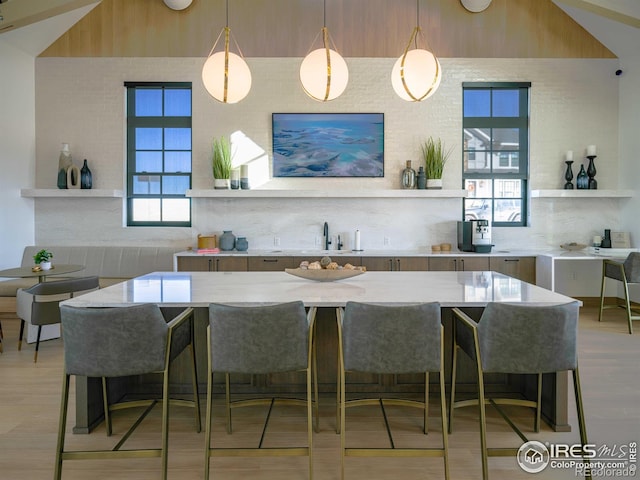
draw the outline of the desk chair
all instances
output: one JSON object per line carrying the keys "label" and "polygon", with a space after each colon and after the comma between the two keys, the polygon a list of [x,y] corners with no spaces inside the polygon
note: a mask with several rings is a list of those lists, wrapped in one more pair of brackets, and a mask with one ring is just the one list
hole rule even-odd
{"label": "desk chair", "polygon": [[[169,403],[194,407],[196,419],[196,430],[200,432],[200,413],[193,348],[193,309],[180,310],[180,315],[172,316],[176,309],[168,309],[164,312],[156,305],[144,304],[129,307],[115,308],[78,308],[64,305],[60,307],[64,348],[64,372],[54,480],[60,480],[63,460],[122,458],[140,458],[161,457],[162,480],[167,479],[167,466]],[[127,408],[147,406],[145,411],[112,449],[89,451],[65,451],[65,437],[70,375],[102,378],[103,400],[107,436],[111,435],[111,412]],[[154,399],[108,404],[107,378],[140,375],[148,373],[163,373],[161,436],[161,448],[149,449],[121,449],[126,441],[158,401]],[[169,400],[169,373],[171,361],[186,349],[190,350],[191,356],[193,391],[193,401]]]}
{"label": "desk chair", "polygon": [[[338,322],[340,402],[339,406],[341,445],[341,478],[344,479],[345,456],[443,457],[445,479],[449,479],[447,424],[445,396],[443,331],[440,305],[436,303],[402,306],[384,306],[352,302],[347,302],[345,309],[337,309]],[[396,405],[420,408],[423,412],[423,434],[427,434],[427,424],[429,400],[429,372],[438,372],[440,381],[440,403],[443,448],[396,448],[388,424],[387,431],[391,444],[390,448],[346,448],[346,408],[367,405],[380,405],[386,420],[385,405]],[[356,372],[382,374],[425,373],[425,392],[423,401],[403,399],[360,399],[346,400],[345,387],[345,376],[347,372]]]}
{"label": "desk chair", "polygon": [[[516,456],[518,448],[487,448],[485,405],[490,402],[524,442],[529,442],[526,437],[505,414],[498,405],[517,405],[535,408],[534,430],[538,433],[540,425],[543,373],[572,370],[581,444],[586,445],[587,439],[577,361],[577,331],[579,306],[577,302],[553,306],[532,306],[498,303],[489,303],[477,323],[459,309],[454,308],[454,343],[452,357],[451,385],[449,411],[449,427],[451,432],[454,409],[472,405],[479,405],[479,416],[483,479],[488,480],[488,456]],[[483,377],[484,373],[537,374],[537,401],[507,398],[485,398]],[[478,399],[455,401],[455,388],[458,347],[476,363],[478,386]],[[584,459],[588,471],[588,460]]]}
{"label": "desk chair", "polygon": [[[632,315],[638,311],[631,308],[628,285],[640,283],[640,252],[631,252],[623,263],[612,260],[606,258],[603,263],[600,299],[599,321],[602,321],[603,311],[605,309],[621,307],[626,309],[629,334],[633,333],[632,321],[640,319],[640,315]],[[621,305],[615,304],[605,305],[605,283],[606,277],[623,283],[625,304]]]}
{"label": "desk chair", "polygon": [[[209,306],[207,392],[205,462],[205,480],[209,480],[211,456],[309,456],[309,479],[312,480],[312,405],[312,351],[314,324],[316,309],[312,308],[306,314],[303,303],[299,301],[273,305],[253,307],[236,307],[214,304]],[[273,406],[275,401],[307,407],[307,429],[308,445],[304,447],[266,448],[262,446],[269,418],[265,422],[262,437],[257,447],[241,448],[223,448],[211,446],[213,372],[225,373],[225,403],[227,432],[231,434],[231,409],[239,407],[266,404]],[[231,401],[229,374],[260,374],[305,371],[307,383],[306,400],[292,399],[254,399]]]}
{"label": "desk chair", "polygon": [[39,283],[27,289],[18,289],[16,296],[17,303],[16,305],[17,315],[21,320],[18,349],[21,350],[24,328],[26,323],[38,326],[34,357],[34,363],[37,362],[41,332],[44,325],[51,325],[60,323],[60,314],[59,303],[63,301],[99,288],[99,280],[97,276],[91,276],[64,280]]}

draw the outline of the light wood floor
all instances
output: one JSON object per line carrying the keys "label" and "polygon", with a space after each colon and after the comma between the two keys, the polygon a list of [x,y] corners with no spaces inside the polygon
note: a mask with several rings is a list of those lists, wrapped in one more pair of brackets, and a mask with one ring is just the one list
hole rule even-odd
{"label": "light wood floor", "polygon": [[[52,479],[60,399],[62,348],[60,339],[42,343],[38,364],[33,364],[33,345],[26,345],[21,352],[17,352],[18,319],[5,316],[1,319],[4,332],[4,353],[0,355],[0,480],[36,479]],[[637,334],[629,336],[622,311],[608,311],[608,321],[598,324],[596,309],[584,308],[581,315],[579,346],[582,383],[589,441],[598,445],[617,445],[640,440],[640,388],[638,384],[640,360],[640,322],[636,323]],[[204,434],[194,432],[192,410],[176,407],[171,412],[169,479],[187,480],[203,478]],[[211,459],[213,478],[236,479],[307,479],[307,459],[303,457]],[[443,478],[442,459],[377,459],[347,458],[346,478],[350,480]],[[451,477],[457,480],[481,478],[476,409],[456,410],[455,432],[449,437]],[[67,461],[63,468],[63,480],[138,480],[159,478],[159,459],[107,461]],[[340,479],[339,460],[339,436],[335,434],[335,414],[333,397],[322,398],[320,432],[314,435],[314,477],[318,480],[336,480]],[[258,442],[266,410],[259,407],[234,411],[234,435],[224,433],[220,404],[216,403],[214,410],[214,441],[229,447],[232,443]],[[441,441],[437,400],[432,397],[430,433],[427,437],[418,433],[420,422],[417,412],[391,409],[389,417],[397,444],[412,445],[419,441],[424,445],[439,446]],[[387,441],[382,418],[378,409],[366,407],[361,410],[349,410],[347,419],[348,445],[385,446]],[[286,444],[305,444],[305,412],[292,407],[283,407],[273,412],[266,440],[269,445]],[[523,472],[512,458],[490,458],[490,472],[492,480],[575,478],[573,471],[546,470],[534,476]],[[115,444],[126,427],[123,421],[128,414],[121,412],[114,420],[114,436],[107,440],[102,426],[90,435],[68,435],[68,448],[101,448]],[[569,433],[554,433],[546,425],[538,435],[531,432],[531,415],[512,409],[517,424],[532,438],[555,443],[578,441],[577,429]],[[521,442],[489,408],[489,446],[519,446]],[[143,445],[158,446],[157,408],[128,442],[129,446]],[[575,404],[570,401],[570,421],[575,426]],[[69,429],[73,423],[74,413],[70,411]]]}

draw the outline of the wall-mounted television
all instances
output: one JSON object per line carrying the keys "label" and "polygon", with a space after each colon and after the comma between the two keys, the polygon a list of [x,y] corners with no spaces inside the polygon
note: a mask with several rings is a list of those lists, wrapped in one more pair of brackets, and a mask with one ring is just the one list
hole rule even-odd
{"label": "wall-mounted television", "polygon": [[273,152],[273,177],[384,177],[384,113],[272,113]]}

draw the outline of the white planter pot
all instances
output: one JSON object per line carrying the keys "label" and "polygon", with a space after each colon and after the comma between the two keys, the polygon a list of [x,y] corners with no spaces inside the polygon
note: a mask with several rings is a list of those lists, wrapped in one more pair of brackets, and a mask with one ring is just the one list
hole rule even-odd
{"label": "white planter pot", "polygon": [[230,183],[229,179],[214,179],[214,189],[229,189],[230,187]]}
{"label": "white planter pot", "polygon": [[427,179],[426,184],[426,188],[429,189],[442,189],[442,179]]}
{"label": "white planter pot", "polygon": [[53,267],[52,266],[51,262],[41,262],[39,265],[42,270],[49,270]]}

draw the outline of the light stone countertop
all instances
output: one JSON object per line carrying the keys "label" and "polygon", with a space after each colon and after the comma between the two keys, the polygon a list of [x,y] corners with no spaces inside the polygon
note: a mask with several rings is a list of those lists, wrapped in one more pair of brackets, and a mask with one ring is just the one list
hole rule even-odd
{"label": "light stone countertop", "polygon": [[363,250],[359,251],[345,250],[283,249],[273,248],[275,249],[255,250],[250,249],[244,252],[234,251],[220,251],[220,253],[198,253],[195,249],[176,253],[173,255],[182,257],[189,256],[294,256],[298,257],[337,256],[384,257],[455,257],[465,256],[474,257],[484,257],[488,256],[497,257],[534,257],[540,254],[540,251],[526,250],[494,250],[488,253],[465,252],[454,249],[449,252],[442,252],[436,253],[424,250]]}
{"label": "light stone countertop", "polygon": [[342,307],[349,301],[390,304],[402,304],[438,301],[444,307],[483,307],[489,302],[509,302],[536,305],[560,304],[575,301],[571,298],[499,273],[488,271],[467,271],[463,272],[366,272],[358,276],[334,282],[320,282],[304,279],[281,272],[155,272],[67,300],[62,304],[83,307],[121,307],[134,304],[149,303],[170,306],[208,307],[209,303],[219,303],[248,306],[302,300],[307,307]]}

